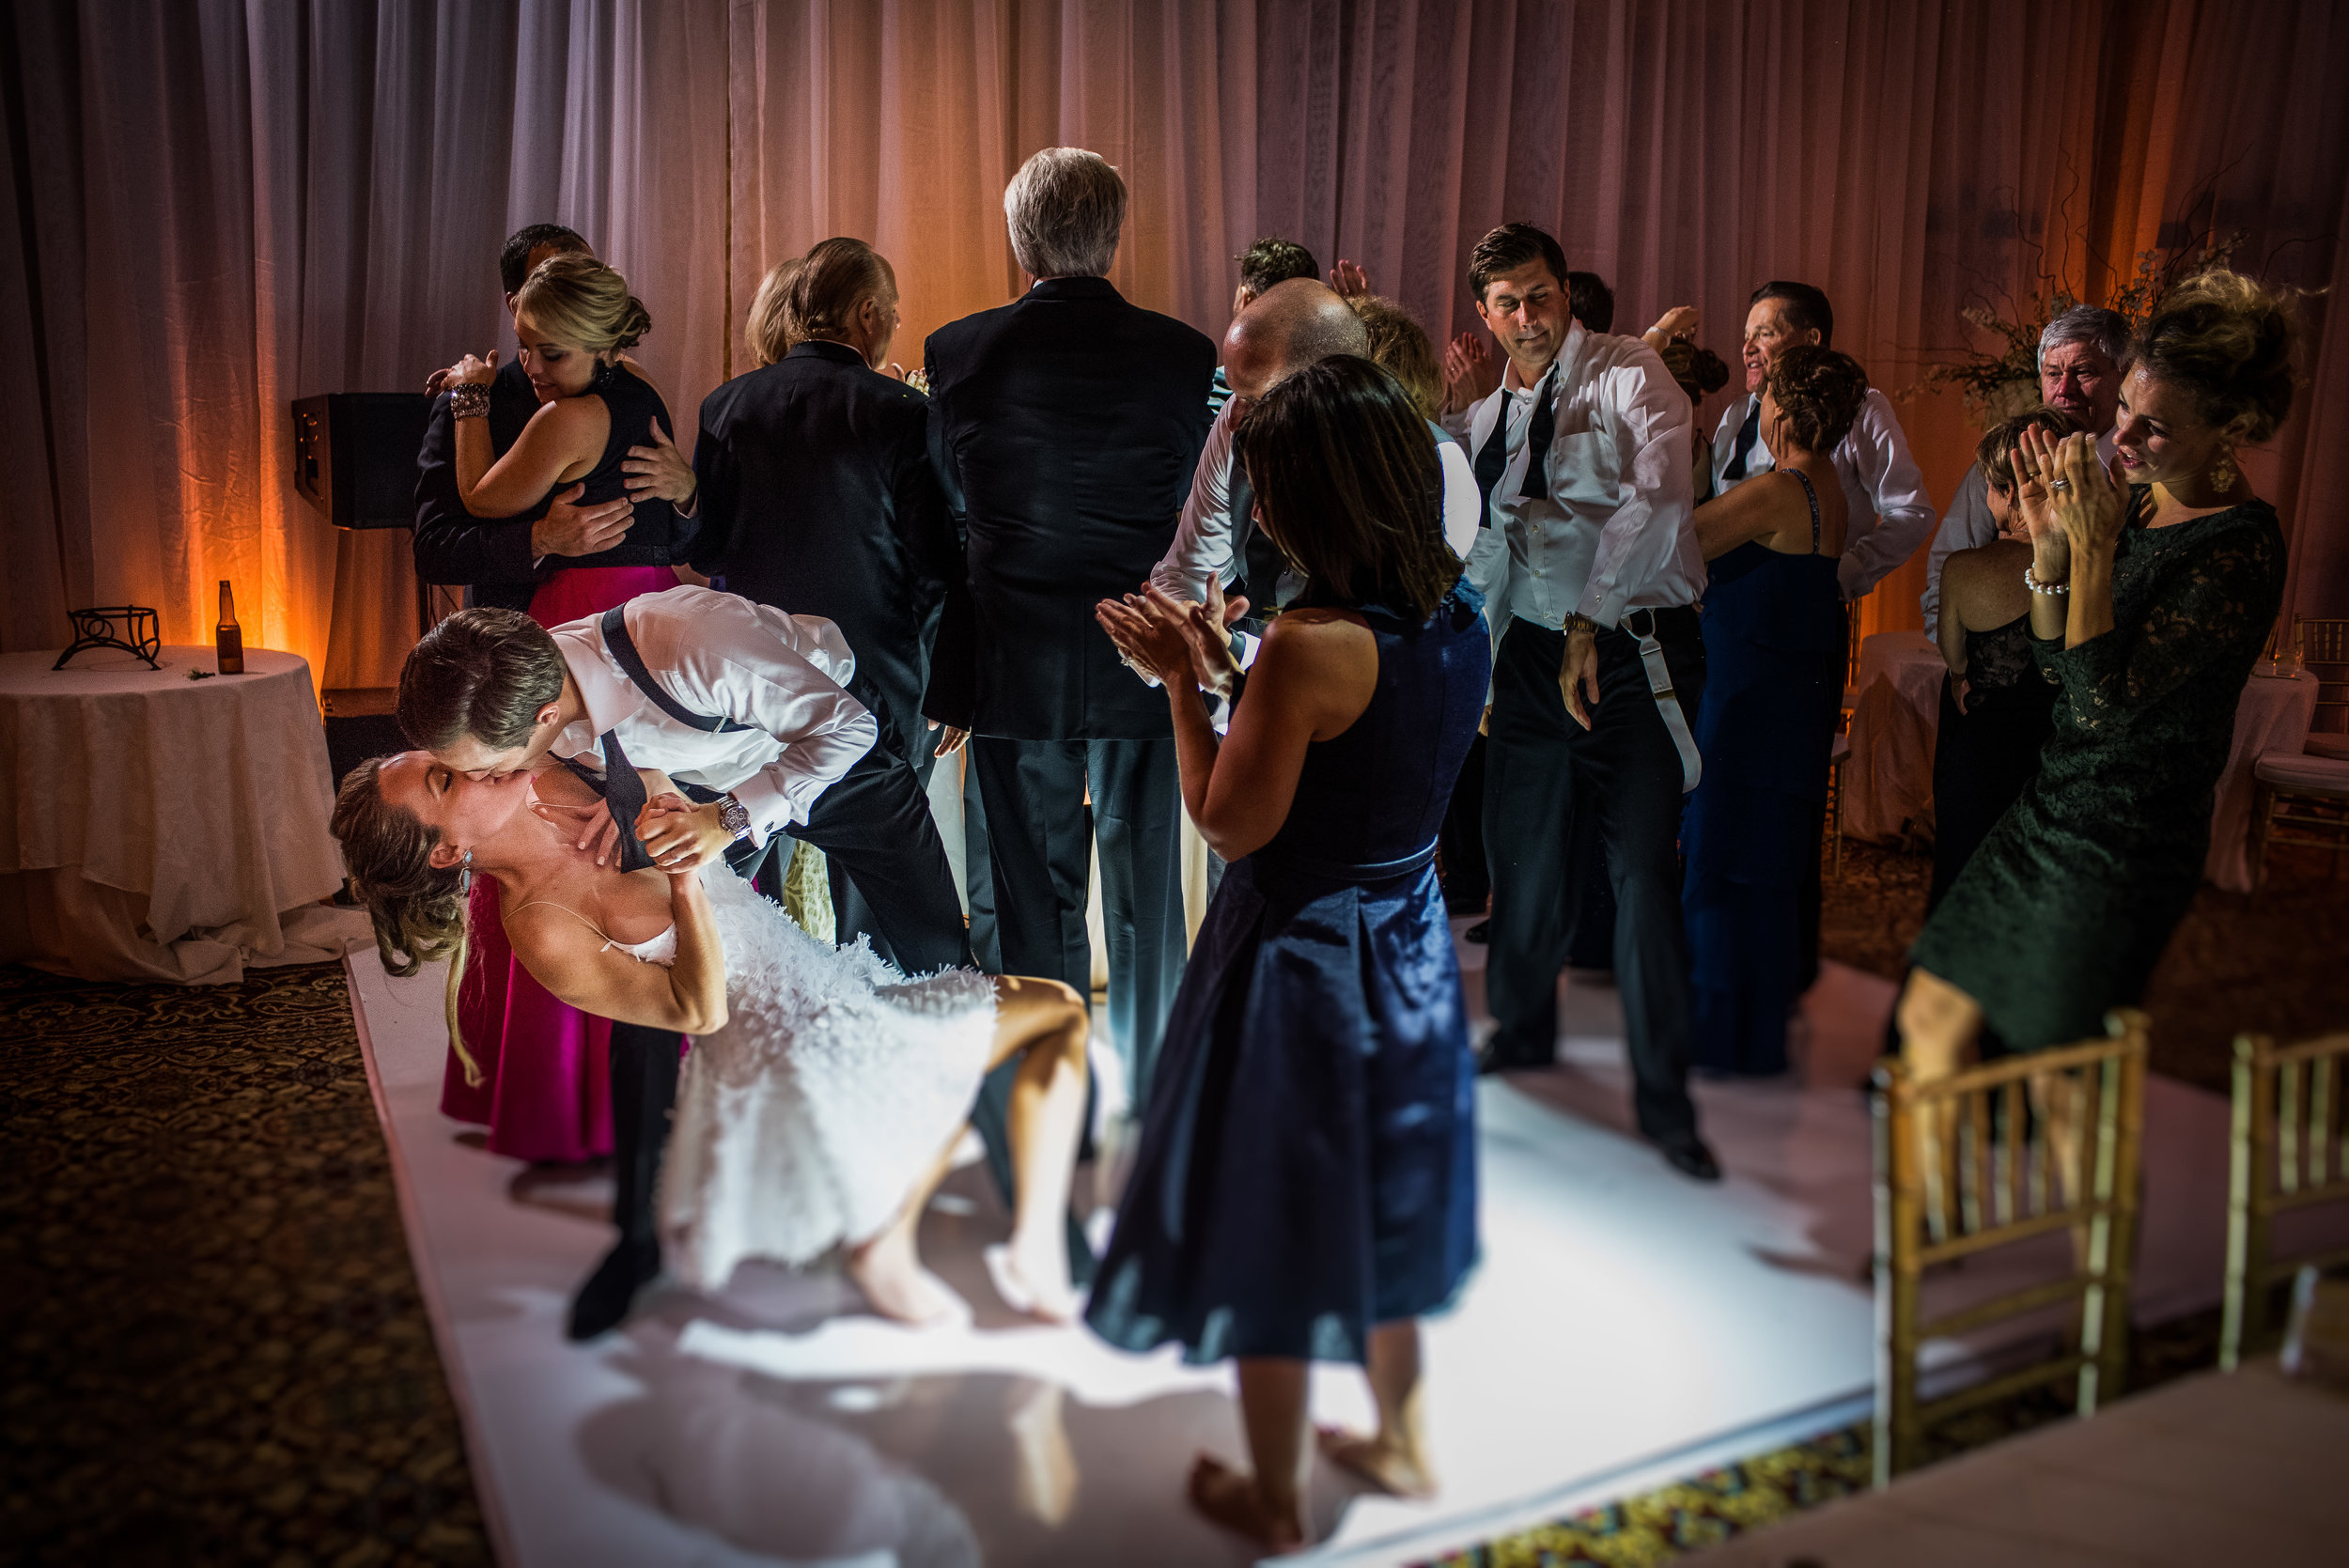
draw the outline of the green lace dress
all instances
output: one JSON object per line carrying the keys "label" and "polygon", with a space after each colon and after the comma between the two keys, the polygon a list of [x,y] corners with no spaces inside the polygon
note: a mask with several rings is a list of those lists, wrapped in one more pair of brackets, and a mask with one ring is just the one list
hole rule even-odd
{"label": "green lace dress", "polygon": [[2259,500],[2159,530],[2143,526],[2148,491],[2131,492],[2131,520],[2118,543],[2113,577],[2114,629],[2074,647],[2033,638],[2038,665],[2060,689],[2039,775],[1988,833],[1911,947],[1914,963],[1968,993],[2011,1049],[2032,1050],[2102,1034],[2105,1011],[2140,1001],[2154,966],[2194,895],[2206,856],[2215,787],[2226,765],[2240,694],[2279,610],[2285,572],[2285,545],[2274,508]]}

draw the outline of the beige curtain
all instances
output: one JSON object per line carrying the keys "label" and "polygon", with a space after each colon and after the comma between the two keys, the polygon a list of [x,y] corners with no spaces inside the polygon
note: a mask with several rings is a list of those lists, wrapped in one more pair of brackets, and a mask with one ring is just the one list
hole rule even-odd
{"label": "beige curtain", "polygon": [[[1959,308],[2028,293],[2042,268],[2093,296],[2131,271],[2138,252],[2209,226],[2253,235],[2241,253],[2281,279],[2321,287],[2349,265],[2349,122],[2333,83],[2349,23],[2326,0],[22,0],[0,19],[0,136],[18,222],[0,262],[0,426],[8,579],[0,646],[58,646],[67,606],[130,600],[160,608],[167,641],[208,637],[217,579],[233,579],[251,639],[303,653],[330,686],[388,685],[414,628],[404,533],[334,536],[290,489],[288,399],[319,391],[407,389],[459,352],[503,342],[492,259],[503,234],[529,220],[568,222],[629,275],[656,322],[641,354],[690,442],[700,397],[744,365],[739,327],[764,270],[832,232],[868,236],[896,261],[908,319],[894,357],[913,367],[926,332],[1018,287],[999,210],[1003,180],[1038,146],[1091,145],[1122,166],[1134,197],[1113,279],[1129,297],[1220,334],[1241,246],[1267,232],[1357,260],[1439,334],[1474,324],[1461,274],[1476,235],[1504,217],[1541,221],[1616,287],[1621,330],[1689,302],[1726,358],[1754,283],[1777,275],[1818,282],[1837,303],[1839,341],[1895,392],[1965,338]],[[2250,472],[2285,510],[2294,537],[2293,604],[2306,613],[2349,613],[2342,506],[2349,338],[2313,301],[2304,411]],[[1902,405],[1937,498],[1954,488],[1974,437],[1953,397]],[[1917,625],[1922,553],[1867,601],[1862,630]]]}

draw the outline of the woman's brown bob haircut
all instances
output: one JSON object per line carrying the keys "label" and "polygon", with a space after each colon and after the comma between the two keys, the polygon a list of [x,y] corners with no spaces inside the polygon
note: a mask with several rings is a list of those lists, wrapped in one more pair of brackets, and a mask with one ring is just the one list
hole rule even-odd
{"label": "woman's brown bob haircut", "polygon": [[566,674],[564,660],[552,635],[524,613],[509,609],[474,607],[451,613],[424,636],[407,657],[399,683],[397,710],[401,728],[414,746],[438,753],[469,735],[483,745],[503,752],[528,743],[538,709],[560,697]]}
{"label": "woman's brown bob haircut", "polygon": [[1461,565],[1443,538],[1441,469],[1429,427],[1399,381],[1367,358],[1340,354],[1301,368],[1280,381],[1246,416],[1237,432],[1239,450],[1268,532],[1292,566],[1307,578],[1309,601],[1350,608],[1384,591],[1402,593],[1422,621],[1432,614],[1461,575]]}

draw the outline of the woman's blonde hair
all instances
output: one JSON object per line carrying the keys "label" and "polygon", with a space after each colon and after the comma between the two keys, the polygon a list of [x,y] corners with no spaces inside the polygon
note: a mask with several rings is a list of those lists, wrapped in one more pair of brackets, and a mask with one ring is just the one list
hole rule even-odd
{"label": "woman's blonde hair", "polygon": [[635,345],[652,327],[651,318],[641,302],[629,292],[627,281],[619,272],[583,253],[561,253],[546,258],[530,274],[515,296],[516,314],[527,312],[539,329],[563,343],[573,344],[591,353],[623,350]]}
{"label": "woman's blonde hair", "polygon": [[1395,378],[1421,413],[1431,421],[1441,412],[1443,391],[1440,366],[1433,343],[1417,319],[1392,300],[1365,294],[1346,301],[1362,323],[1369,340],[1369,358]]}
{"label": "woman's blonde hair", "polygon": [[429,856],[441,838],[439,831],[384,799],[379,776],[383,757],[363,760],[343,779],[331,820],[331,831],[340,841],[352,893],[369,912],[385,970],[398,978],[415,974],[425,964],[448,959],[444,1003],[449,1036],[470,1085],[478,1086],[484,1078],[465,1045],[459,1021],[459,996],[471,954],[467,878],[458,867],[433,867]]}
{"label": "woman's blonde hair", "polygon": [[2225,269],[2213,269],[2184,279],[2165,295],[2131,347],[2131,366],[2194,395],[2208,424],[2232,431],[2234,439],[2253,445],[2271,438],[2291,411],[2296,380],[2292,361],[2296,334],[2290,293]]}
{"label": "woman's blonde hair", "polygon": [[764,277],[751,303],[744,329],[745,342],[755,368],[780,362],[803,336],[789,307],[793,285],[804,263],[802,258],[793,257],[777,264]]}

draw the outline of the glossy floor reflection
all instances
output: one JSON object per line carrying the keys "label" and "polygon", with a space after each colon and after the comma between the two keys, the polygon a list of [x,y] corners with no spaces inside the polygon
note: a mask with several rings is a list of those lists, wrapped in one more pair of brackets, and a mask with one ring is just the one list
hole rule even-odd
{"label": "glossy floor reflection", "polygon": [[[1227,1372],[1113,1352],[1083,1333],[1017,1319],[993,1298],[979,1252],[1008,1226],[978,1170],[958,1171],[924,1223],[925,1253],[974,1310],[969,1327],[914,1332],[875,1318],[835,1276],[749,1265],[718,1297],[664,1290],[620,1333],[584,1348],[561,1338],[567,1296],[605,1246],[603,1179],[493,1157],[436,1110],[444,1045],[436,984],[388,980],[371,951],[350,959],[361,1029],[400,1179],[408,1231],[503,1561],[510,1565],[836,1563],[1239,1564],[1252,1555],[1185,1507],[1181,1482],[1196,1450],[1242,1454]],[[1431,1435],[1444,1492],[1426,1505],[1360,1495],[1325,1473],[1315,1494],[1329,1561],[1402,1562],[1850,1420],[1864,1410],[1872,1365],[1872,1306],[1859,1276],[1869,1241],[1869,1130],[1857,1083],[1874,1056],[1892,994],[1888,984],[1833,967],[1807,1000],[1799,1071],[1778,1082],[1699,1085],[1704,1126],[1730,1175],[1717,1188],[1688,1183],[1630,1135],[1614,993],[1600,985],[1567,984],[1559,1068],[1485,1082],[1481,1092],[1484,1262],[1455,1312],[1430,1326]],[[2157,1315],[2216,1298],[2223,1222],[2225,1108],[2217,1098],[2156,1079],[2150,1109],[2148,1226],[2139,1310]],[[1316,1418],[1359,1422],[1369,1411],[1358,1376],[1328,1369],[1315,1375]],[[1481,949],[1463,947],[1472,1002],[1481,1004]],[[1959,1291],[2002,1288],[1987,1268]]]}

